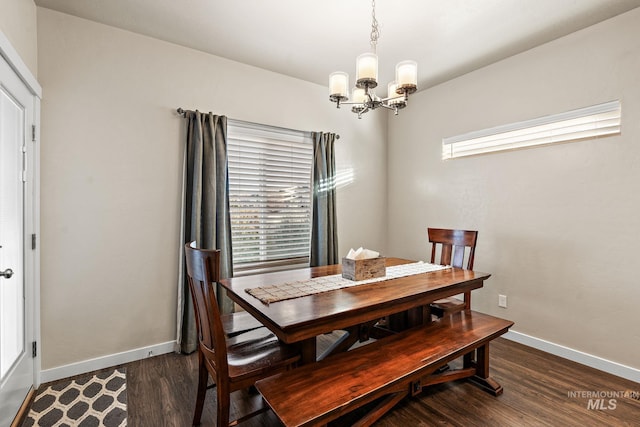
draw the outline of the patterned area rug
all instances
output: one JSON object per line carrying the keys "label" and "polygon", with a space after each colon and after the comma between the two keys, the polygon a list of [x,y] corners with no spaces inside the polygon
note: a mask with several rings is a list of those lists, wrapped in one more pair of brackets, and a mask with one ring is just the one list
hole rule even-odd
{"label": "patterned area rug", "polygon": [[39,426],[44,427],[95,427],[99,426],[114,427],[123,427],[127,425],[127,409],[126,372],[124,368],[117,369],[67,381],[58,382],[39,390],[33,402],[28,416],[23,423],[23,427]]}

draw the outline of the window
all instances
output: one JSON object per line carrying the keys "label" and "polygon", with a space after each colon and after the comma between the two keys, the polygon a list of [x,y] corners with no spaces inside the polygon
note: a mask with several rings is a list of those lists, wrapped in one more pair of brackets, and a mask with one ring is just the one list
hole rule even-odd
{"label": "window", "polygon": [[497,127],[443,139],[442,152],[443,159],[448,159],[505,150],[515,149],[547,144],[573,141],[616,134],[620,134],[621,116],[621,106],[619,100],[522,122]]}
{"label": "window", "polygon": [[239,275],[295,266],[309,266],[309,261],[312,209],[311,176],[313,156],[313,146],[310,133],[237,121],[228,120],[228,131],[229,195],[232,235],[234,274]]}

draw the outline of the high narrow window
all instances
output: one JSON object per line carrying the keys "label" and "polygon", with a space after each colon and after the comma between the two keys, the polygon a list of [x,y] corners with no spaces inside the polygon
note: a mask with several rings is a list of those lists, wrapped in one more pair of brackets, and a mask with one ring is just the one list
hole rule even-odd
{"label": "high narrow window", "polygon": [[313,148],[310,133],[229,120],[228,133],[229,190],[234,270],[235,275],[287,267],[309,265],[311,218],[311,172],[313,156]]}
{"label": "high narrow window", "polygon": [[621,106],[619,100],[539,118],[469,133],[462,135],[443,139],[442,148],[442,159],[448,159],[487,153],[555,143],[567,142],[609,135],[619,134],[621,123]]}

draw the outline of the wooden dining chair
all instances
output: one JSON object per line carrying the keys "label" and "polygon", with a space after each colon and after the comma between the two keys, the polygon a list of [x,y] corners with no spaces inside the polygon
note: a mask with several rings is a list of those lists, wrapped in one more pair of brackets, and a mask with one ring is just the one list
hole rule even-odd
{"label": "wooden dining chair", "polygon": [[293,366],[300,359],[297,350],[281,343],[267,328],[263,327],[230,337],[225,335],[215,293],[215,284],[219,277],[220,251],[196,248],[194,242],[185,245],[186,264],[188,280],[194,304],[199,344],[198,352],[199,366],[197,397],[193,420],[193,425],[200,425],[209,376],[213,379],[217,392],[217,426],[232,426],[266,410],[266,406],[229,423],[230,409],[230,395],[233,391],[249,388],[258,380],[286,370]]}
{"label": "wooden dining chair", "polygon": [[[430,262],[433,263],[472,270],[473,268],[478,231],[432,228],[428,228],[428,238],[431,245],[431,255]],[[430,304],[431,313],[439,317],[455,313],[466,309],[470,309],[470,292],[465,292],[463,301],[455,297],[451,297],[435,301]],[[439,258],[436,262],[437,256],[439,253]]]}
{"label": "wooden dining chair", "polygon": [[[262,327],[265,327],[260,322],[249,313],[245,311],[239,311],[237,312],[222,314],[221,319],[224,332],[227,337],[232,337],[236,335]],[[215,274],[219,275],[220,268],[215,270]],[[216,282],[220,279],[218,277],[211,278]]]}

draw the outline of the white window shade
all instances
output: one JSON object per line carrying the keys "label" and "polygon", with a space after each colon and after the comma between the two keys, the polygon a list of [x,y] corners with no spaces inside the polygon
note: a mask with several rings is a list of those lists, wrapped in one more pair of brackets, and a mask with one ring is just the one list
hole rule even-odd
{"label": "white window shade", "polygon": [[442,152],[443,159],[449,159],[506,150],[556,143],[573,141],[610,135],[620,134],[621,118],[621,106],[620,101],[613,101],[602,104],[530,120],[469,133],[462,135],[443,139]]}
{"label": "white window shade", "polygon": [[308,265],[309,261],[311,222],[311,173],[313,154],[312,140],[309,133],[267,126],[228,120],[228,143],[229,189],[234,271],[262,271],[280,266]]}

